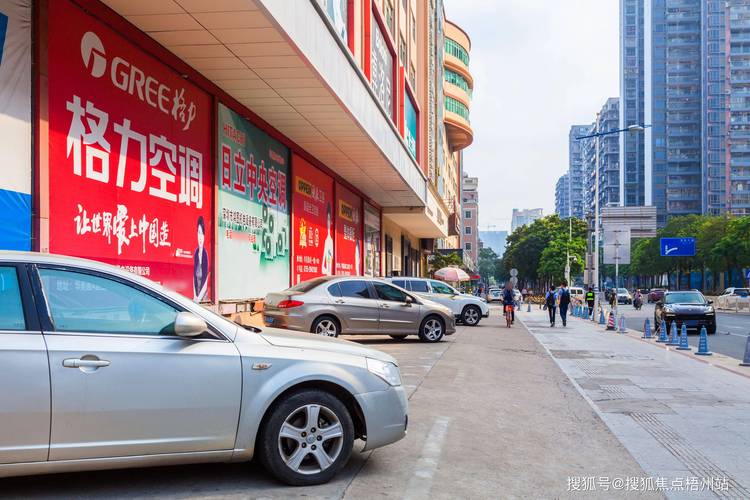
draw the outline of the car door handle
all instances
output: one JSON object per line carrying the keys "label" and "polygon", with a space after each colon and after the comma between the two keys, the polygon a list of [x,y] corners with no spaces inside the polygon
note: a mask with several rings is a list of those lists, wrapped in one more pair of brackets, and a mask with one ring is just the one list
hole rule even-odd
{"label": "car door handle", "polygon": [[381,307],[384,308],[389,308],[391,307],[387,304],[381,304]]}
{"label": "car door handle", "polygon": [[87,359],[70,358],[63,360],[63,366],[69,368],[95,368],[106,367],[111,364],[109,360]]}
{"label": "car door handle", "polygon": [[338,299],[334,301],[337,304],[344,304],[345,302],[345,301],[341,299]]}

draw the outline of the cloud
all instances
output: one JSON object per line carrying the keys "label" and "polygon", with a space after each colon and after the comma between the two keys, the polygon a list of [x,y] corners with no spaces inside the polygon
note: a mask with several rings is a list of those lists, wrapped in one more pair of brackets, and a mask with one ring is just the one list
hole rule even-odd
{"label": "cloud", "polygon": [[550,214],[554,208],[554,186],[558,177],[568,170],[568,133],[571,125],[590,123],[607,98],[619,95],[619,2],[615,0],[445,0],[446,17],[462,27],[471,36],[472,46],[470,68],[476,82],[471,111],[471,123],[475,133],[474,143],[464,151],[465,171],[480,178],[480,225],[498,225],[497,229],[509,229],[512,209],[542,207]]}

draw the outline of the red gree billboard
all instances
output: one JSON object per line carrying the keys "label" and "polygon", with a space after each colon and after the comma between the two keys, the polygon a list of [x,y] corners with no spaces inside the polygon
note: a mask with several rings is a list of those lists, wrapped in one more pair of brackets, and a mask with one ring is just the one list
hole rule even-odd
{"label": "red gree billboard", "polygon": [[49,247],[51,252],[86,257],[114,264],[150,278],[195,300],[208,300],[212,297],[213,241],[212,159],[210,144],[212,102],[210,97],[176,73],[65,0],[56,0],[49,4],[49,39],[48,60],[49,82]]}

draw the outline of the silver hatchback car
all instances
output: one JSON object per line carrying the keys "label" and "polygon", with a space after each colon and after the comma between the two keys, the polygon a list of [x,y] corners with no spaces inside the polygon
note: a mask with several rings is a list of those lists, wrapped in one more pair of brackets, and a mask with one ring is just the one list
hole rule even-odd
{"label": "silver hatchback car", "polygon": [[455,319],[450,309],[380,279],[360,277],[321,277],[303,282],[282,292],[271,293],[266,296],[263,317],[266,325],[334,337],[343,334],[376,334],[389,335],[396,339],[402,339],[409,335],[418,335],[421,340],[427,342],[438,342],[445,336],[455,333]]}
{"label": "silver hatchback car", "polygon": [[0,252],[0,380],[5,381],[0,402],[0,477],[4,476],[215,461],[247,461],[256,456],[279,479],[295,486],[327,482],[348,461],[355,439],[365,439],[365,451],[403,439],[407,424],[407,402],[396,361],[384,353],[349,342],[271,329],[249,331],[150,281],[104,264],[78,259],[30,253]]}

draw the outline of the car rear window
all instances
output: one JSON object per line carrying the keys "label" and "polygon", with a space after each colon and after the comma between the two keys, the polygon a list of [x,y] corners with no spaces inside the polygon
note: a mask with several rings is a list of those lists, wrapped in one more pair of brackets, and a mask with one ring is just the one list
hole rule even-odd
{"label": "car rear window", "polygon": [[334,285],[329,286],[327,290],[328,290],[329,294],[336,297],[341,297],[342,295],[338,283],[332,284]]}
{"label": "car rear window", "polygon": [[424,292],[424,293],[428,292],[428,289],[427,282],[423,280],[410,280],[409,283],[411,291],[416,292]]}
{"label": "car rear window", "polygon": [[360,280],[352,280],[350,281],[342,281],[338,283],[341,293],[343,297],[362,298],[372,298],[366,281]]}
{"label": "car rear window", "polygon": [[304,293],[308,292],[328,280],[322,277],[318,277],[320,278],[316,278],[302,282],[290,288],[290,290]]}
{"label": "car rear window", "polygon": [[750,295],[750,289],[744,288],[738,288],[734,290],[734,294],[736,295],[743,296],[743,297],[748,296],[749,293]]}

